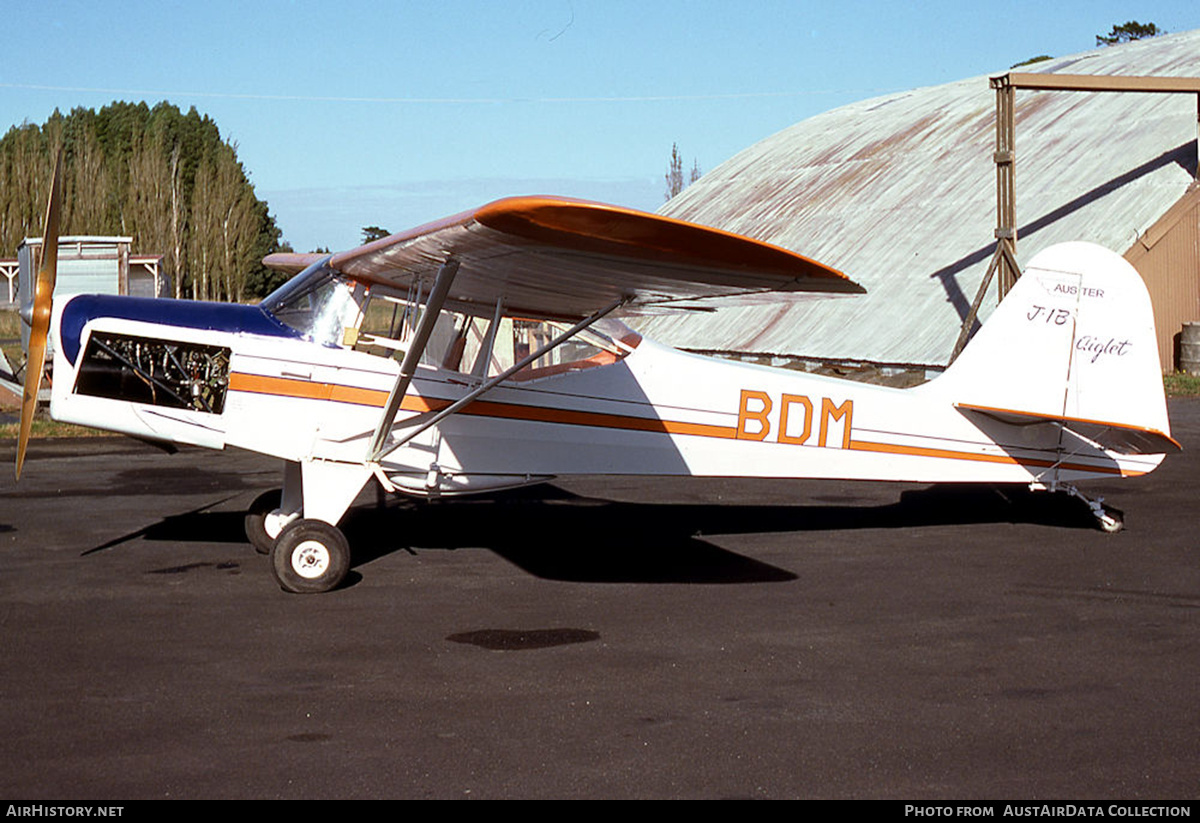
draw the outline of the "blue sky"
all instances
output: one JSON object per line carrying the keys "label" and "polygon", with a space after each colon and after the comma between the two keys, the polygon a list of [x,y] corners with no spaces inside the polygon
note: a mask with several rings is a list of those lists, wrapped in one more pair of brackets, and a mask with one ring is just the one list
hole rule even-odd
{"label": "blue sky", "polygon": [[54,109],[99,108],[114,100],[166,101],[210,115],[237,148],[260,197],[268,202],[286,238],[299,250],[356,246],[362,226],[375,224],[397,231],[510,194],[558,193],[654,210],[663,200],[663,176],[673,141],[687,159],[708,170],[748,145],[813,114],[878,94],[997,72],[1036,54],[1065,55],[1094,48],[1095,36],[1131,18],[1176,31],[1200,27],[1200,3],[1190,0],[1155,2],[955,2],[939,0],[912,3],[746,0],[734,2],[651,0],[402,1],[212,0],[205,2],[78,2],[3,0],[9,36],[0,61],[0,127],[45,120]]}

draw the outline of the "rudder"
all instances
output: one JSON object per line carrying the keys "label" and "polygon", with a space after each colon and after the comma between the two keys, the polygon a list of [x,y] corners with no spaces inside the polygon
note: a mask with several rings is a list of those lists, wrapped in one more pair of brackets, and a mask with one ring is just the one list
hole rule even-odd
{"label": "rudder", "polygon": [[1069,242],[1050,247],[1034,257],[1019,280],[955,363],[929,387],[964,409],[980,410],[1018,420],[1060,420],[1105,446],[1129,453],[1161,453],[1178,447],[1171,441],[1151,301],[1140,275],[1124,258],[1100,246],[1084,242]]}

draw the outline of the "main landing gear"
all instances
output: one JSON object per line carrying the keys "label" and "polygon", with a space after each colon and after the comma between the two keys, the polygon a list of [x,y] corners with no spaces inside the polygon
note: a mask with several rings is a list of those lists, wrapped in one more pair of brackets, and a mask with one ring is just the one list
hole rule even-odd
{"label": "main landing gear", "polygon": [[362,465],[327,461],[285,462],[282,489],[271,490],[257,497],[246,512],[244,523],[247,538],[259,553],[271,555],[271,568],[282,590],[295,593],[318,593],[330,591],[342,584],[350,568],[351,556],[348,540],[336,525],[371,475],[371,469]]}
{"label": "main landing gear", "polygon": [[265,493],[255,500],[245,517],[245,528],[248,539],[258,553],[271,556],[272,571],[281,588],[291,593],[322,593],[337,588],[343,581],[349,569],[351,557],[348,541],[340,529],[323,521],[282,515],[278,511],[279,491]]}
{"label": "main landing gear", "polygon": [[300,518],[298,514],[287,514],[280,511],[282,492],[277,489],[264,493],[254,500],[245,516],[244,525],[247,538],[259,554],[271,555],[273,572],[281,588],[292,593],[319,593],[335,589],[344,579],[351,563],[348,541],[338,528],[322,521]]}

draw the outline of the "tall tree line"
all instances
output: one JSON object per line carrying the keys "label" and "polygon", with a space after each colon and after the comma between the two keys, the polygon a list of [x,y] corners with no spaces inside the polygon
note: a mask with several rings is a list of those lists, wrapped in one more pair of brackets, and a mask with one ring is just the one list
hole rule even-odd
{"label": "tall tree line", "polygon": [[61,147],[64,159],[64,193],[62,235],[131,235],[135,252],[164,254],[163,267],[172,280],[176,297],[240,301],[268,293],[283,277],[260,265],[264,255],[280,249],[280,233],[264,202],[258,199],[237,156],[236,144],[222,139],[216,123],[193,107],[185,116],[175,105],[116,102],[99,110],[76,108],[65,116],[57,111],[41,126],[27,123],[12,127],[0,141],[0,254],[11,256],[23,237],[41,235],[53,154]]}

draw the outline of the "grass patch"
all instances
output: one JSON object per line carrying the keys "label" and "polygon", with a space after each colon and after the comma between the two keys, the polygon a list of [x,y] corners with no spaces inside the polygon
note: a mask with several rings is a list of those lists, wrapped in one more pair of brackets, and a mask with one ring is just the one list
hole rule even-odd
{"label": "grass patch", "polygon": [[[33,421],[31,432],[31,438],[99,437],[116,436],[112,433],[73,424],[63,423],[54,420],[38,418]],[[0,440],[16,440],[19,433],[19,423],[14,423],[0,424]]]}
{"label": "grass patch", "polygon": [[15,369],[24,361],[24,355],[20,342],[20,318],[15,310],[0,310],[0,347],[11,366]]}
{"label": "grass patch", "polygon": [[6,359],[11,367],[15,370],[20,368],[25,359],[24,352],[19,342],[0,345],[0,351],[3,351]]}
{"label": "grass patch", "polygon": [[0,340],[7,339],[19,339],[20,333],[20,319],[16,310],[0,310]]}
{"label": "grass patch", "polygon": [[1183,372],[1164,375],[1164,387],[1168,396],[1200,396],[1200,375],[1194,375]]}

